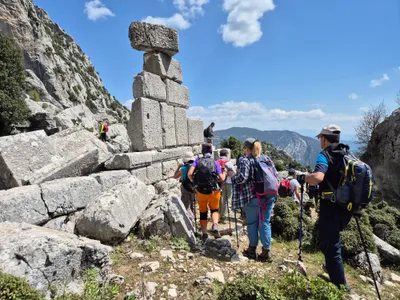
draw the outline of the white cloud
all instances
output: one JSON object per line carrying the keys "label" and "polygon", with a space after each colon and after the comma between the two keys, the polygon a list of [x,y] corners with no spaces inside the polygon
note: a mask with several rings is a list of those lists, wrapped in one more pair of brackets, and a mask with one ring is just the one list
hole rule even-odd
{"label": "white cloud", "polygon": [[348,98],[352,100],[356,100],[360,99],[360,96],[353,92],[354,93],[349,94]]}
{"label": "white cloud", "polygon": [[370,86],[374,88],[378,86],[381,86],[385,81],[389,81],[390,79],[387,74],[383,74],[381,78],[379,79],[375,79],[371,80],[370,85]]}
{"label": "white cloud", "polygon": [[194,20],[198,16],[204,16],[204,11],[203,6],[209,2],[209,0],[173,0],[173,4],[178,11],[179,12],[170,17],[155,17],[149,16],[143,19],[144,22],[155,24],[163,25],[176,28],[181,30],[188,29],[191,25],[190,20]]}
{"label": "white cloud", "polygon": [[123,104],[127,109],[131,110],[132,104],[135,100],[134,99],[130,99],[128,100],[124,103]]}
{"label": "white cloud", "polygon": [[147,22],[147,23],[163,25],[165,26],[172,27],[183,30],[189,28],[191,25],[181,14],[177,13],[173,15],[173,16],[168,18],[154,17],[149,16],[144,19],[143,18],[143,22]]}
{"label": "white cloud", "polygon": [[93,1],[86,2],[84,11],[87,15],[89,20],[95,21],[99,19],[105,19],[108,17],[112,17],[116,15],[102,3],[101,0],[91,0]]}
{"label": "white cloud", "polygon": [[213,121],[216,123],[216,130],[225,129],[236,126],[241,127],[247,127],[256,128],[260,130],[281,130],[304,131],[304,130],[317,131],[324,126],[330,123],[336,123],[348,134],[353,133],[354,127],[360,119],[360,115],[337,114],[326,112],[321,109],[303,110],[293,110],[287,111],[277,108],[269,109],[265,108],[263,104],[258,102],[236,102],[230,101],[212,105],[207,107],[199,106],[190,107],[188,111],[188,116],[195,117],[203,119],[205,124],[207,124]]}
{"label": "white cloud", "polygon": [[363,112],[367,112],[369,109],[369,107],[360,107],[359,110]]}
{"label": "white cloud", "polygon": [[266,12],[274,10],[275,6],[272,0],[224,0],[223,7],[224,11],[228,12],[227,24],[221,25],[221,31],[224,42],[231,43],[236,47],[245,47],[258,41],[262,35],[260,20]]}

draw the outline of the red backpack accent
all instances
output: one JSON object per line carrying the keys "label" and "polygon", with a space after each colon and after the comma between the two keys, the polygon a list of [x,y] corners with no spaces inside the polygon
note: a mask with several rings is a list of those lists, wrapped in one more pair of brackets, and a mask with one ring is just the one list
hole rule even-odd
{"label": "red backpack accent", "polygon": [[107,125],[105,124],[103,124],[104,128],[104,132],[107,133],[109,129]]}
{"label": "red backpack accent", "polygon": [[292,196],[293,193],[290,186],[290,179],[284,178],[280,183],[278,191],[279,196],[283,198],[290,196]]}
{"label": "red backpack accent", "polygon": [[[226,163],[230,161],[231,160],[224,159],[221,159],[217,160],[217,161],[221,167],[221,172],[224,168]],[[219,179],[218,178],[218,183],[222,183],[223,182]]]}

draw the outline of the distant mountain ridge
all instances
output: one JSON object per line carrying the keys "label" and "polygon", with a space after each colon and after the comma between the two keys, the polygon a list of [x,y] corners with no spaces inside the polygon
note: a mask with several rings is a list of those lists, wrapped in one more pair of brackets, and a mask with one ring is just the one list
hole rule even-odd
{"label": "distant mountain ridge", "polygon": [[[284,151],[297,161],[306,166],[308,165],[313,166],[315,163],[317,155],[321,150],[319,141],[315,138],[308,137],[292,131],[286,130],[275,130],[263,131],[251,128],[241,127],[233,127],[228,129],[215,131],[215,144],[219,144],[221,140],[233,136],[242,141],[249,137],[255,138],[261,141],[266,141],[270,143],[278,149]],[[355,145],[353,142],[341,141],[350,145],[351,149],[355,149]]]}

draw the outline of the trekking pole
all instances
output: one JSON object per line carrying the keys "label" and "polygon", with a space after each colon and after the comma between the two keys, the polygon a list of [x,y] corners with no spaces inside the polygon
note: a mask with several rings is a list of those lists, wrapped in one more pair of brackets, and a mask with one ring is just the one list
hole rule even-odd
{"label": "trekking pole", "polygon": [[197,234],[197,213],[196,208],[197,196],[197,192],[195,195],[194,202],[194,206],[193,204],[194,210],[194,221],[195,221],[194,225],[195,237]]}
{"label": "trekking pole", "polygon": [[226,202],[228,213],[229,226],[230,234],[232,234],[231,222],[230,215],[229,202],[227,198],[226,201]]}
{"label": "trekking pole", "polygon": [[362,243],[367,259],[368,265],[369,265],[369,269],[373,279],[375,287],[378,297],[379,300],[381,300],[381,298],[377,284],[370,260],[367,250],[361,230],[358,218],[360,217],[355,216],[355,218],[357,226],[360,236]]}
{"label": "trekking pole", "polygon": [[300,210],[300,225],[299,242],[299,253],[298,260],[302,262],[302,234],[303,236],[302,227],[303,209],[303,201],[304,187],[304,183],[301,184],[301,185]]}
{"label": "trekking pole", "polygon": [[237,217],[236,210],[235,208],[234,213],[235,225],[236,233],[237,247],[239,250],[239,241],[238,232]]}

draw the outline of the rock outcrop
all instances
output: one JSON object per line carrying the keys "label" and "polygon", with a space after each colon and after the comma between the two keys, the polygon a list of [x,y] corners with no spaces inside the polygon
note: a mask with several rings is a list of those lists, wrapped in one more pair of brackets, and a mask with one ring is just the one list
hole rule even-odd
{"label": "rock outcrop", "polygon": [[367,152],[363,157],[364,160],[371,165],[379,191],[382,193],[385,198],[390,198],[400,203],[400,174],[398,171],[400,167],[400,109],[398,109],[393,112],[391,116],[384,121],[375,128],[368,146]]}
{"label": "rock outcrop", "polygon": [[[46,113],[40,112],[36,109],[26,130],[39,129],[45,129],[47,133],[54,133],[53,129],[58,127],[69,128],[79,125],[81,118],[83,127],[92,128],[93,124],[92,120],[106,120],[110,123],[127,123],[129,114],[128,110],[109,94],[89,58],[75,42],[74,39],[49,18],[48,14],[42,9],[34,5],[31,0],[0,0],[0,33],[5,35],[12,36],[22,51],[25,68],[27,72],[26,87],[26,94],[40,106]],[[74,108],[81,105],[80,109]],[[70,112],[71,108],[76,112]]]}
{"label": "rock outcrop", "polygon": [[65,290],[68,292],[79,293],[83,291],[84,285],[84,276],[87,269],[92,268],[97,269],[101,277],[105,280],[109,274],[110,270],[110,256],[111,248],[103,245],[96,241],[84,238],[80,238],[72,234],[68,233],[35,226],[22,223],[0,223],[0,269],[7,273],[20,277],[25,277],[29,284],[49,297],[50,295],[49,287],[56,288],[61,293]]}

